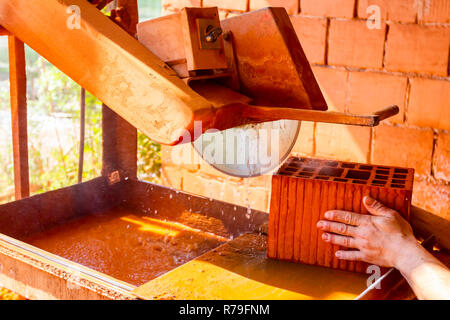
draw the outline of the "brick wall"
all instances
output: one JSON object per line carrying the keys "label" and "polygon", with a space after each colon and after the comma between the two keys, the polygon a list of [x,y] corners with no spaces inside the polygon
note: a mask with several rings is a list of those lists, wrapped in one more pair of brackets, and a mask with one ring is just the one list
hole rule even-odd
{"label": "brick wall", "polygon": [[[450,104],[449,50],[450,40],[450,0],[176,0],[163,0],[163,14],[172,13],[185,6],[219,6],[221,19],[268,6],[284,6],[290,15],[292,22],[331,110],[365,113],[396,103],[400,108],[400,114],[387,123],[375,128],[350,127],[330,124],[303,122],[299,138],[293,152],[302,155],[371,163],[412,167],[416,169],[413,203],[450,220]],[[239,179],[221,174],[200,160],[193,165],[177,165],[171,162],[170,155],[174,149],[163,147],[163,173],[165,184],[187,191],[263,210],[268,210],[270,190],[270,176],[246,179]],[[377,5],[380,9],[381,21],[377,29],[369,29],[368,25],[374,25],[373,20],[367,21],[373,13],[367,7]],[[190,146],[175,147],[182,149]]]}

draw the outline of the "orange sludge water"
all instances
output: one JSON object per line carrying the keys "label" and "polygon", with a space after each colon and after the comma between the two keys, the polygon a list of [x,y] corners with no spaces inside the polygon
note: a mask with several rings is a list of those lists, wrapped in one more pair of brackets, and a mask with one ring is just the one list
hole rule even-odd
{"label": "orange sludge water", "polygon": [[167,221],[157,215],[140,216],[127,209],[113,209],[107,211],[87,216],[68,222],[27,238],[25,242],[118,279],[134,285],[141,285],[191,260],[229,240],[230,236],[219,219],[204,216],[199,214],[184,212],[175,220]]}

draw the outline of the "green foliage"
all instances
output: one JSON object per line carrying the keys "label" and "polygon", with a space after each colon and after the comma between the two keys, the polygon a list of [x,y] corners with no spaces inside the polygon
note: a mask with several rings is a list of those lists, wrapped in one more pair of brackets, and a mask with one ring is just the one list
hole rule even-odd
{"label": "green foliage", "polygon": [[[28,119],[30,181],[34,192],[42,192],[55,189],[74,184],[77,180],[79,150],[80,94],[80,88],[76,83],[66,76],[55,67],[42,58],[38,58],[33,63],[29,58],[28,79],[30,85],[28,89],[28,106],[29,114]],[[100,175],[101,167],[101,140],[102,136],[101,123],[101,103],[92,94],[86,93],[86,114],[85,157],[83,175],[83,180],[88,180]],[[46,138],[49,133],[48,127],[42,126],[42,122],[50,122],[48,126],[55,129],[50,132],[55,134],[50,139]]]}
{"label": "green foliage", "polygon": [[152,141],[145,135],[138,131],[138,175],[141,179],[158,183],[160,182],[161,172],[161,145]]}

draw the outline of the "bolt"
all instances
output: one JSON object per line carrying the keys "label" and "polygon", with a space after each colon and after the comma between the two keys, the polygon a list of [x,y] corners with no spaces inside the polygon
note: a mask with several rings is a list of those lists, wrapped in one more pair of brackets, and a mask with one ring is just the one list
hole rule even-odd
{"label": "bolt", "polygon": [[227,33],[226,31],[223,35],[223,39],[226,41],[232,40],[231,39],[231,33],[228,31]]}

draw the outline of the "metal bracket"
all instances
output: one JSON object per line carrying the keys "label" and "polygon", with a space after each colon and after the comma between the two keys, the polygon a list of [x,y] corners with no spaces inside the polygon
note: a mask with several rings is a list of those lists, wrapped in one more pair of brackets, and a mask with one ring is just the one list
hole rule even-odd
{"label": "metal bracket", "polygon": [[197,23],[199,39],[200,49],[222,49],[221,41],[219,41],[222,30],[219,22],[215,19],[210,19],[200,18],[196,19]]}

